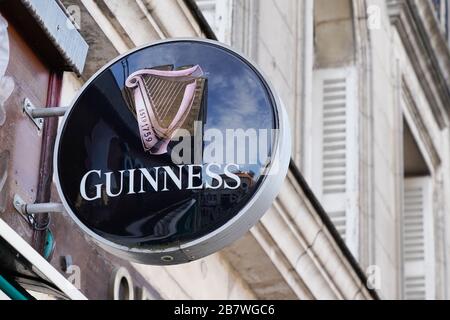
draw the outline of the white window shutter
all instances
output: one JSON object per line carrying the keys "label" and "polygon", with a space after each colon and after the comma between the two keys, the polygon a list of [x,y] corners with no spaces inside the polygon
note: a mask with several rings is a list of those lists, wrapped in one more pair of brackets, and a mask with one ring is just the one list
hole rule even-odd
{"label": "white window shutter", "polygon": [[358,212],[357,208],[358,180],[358,119],[356,70],[352,68],[340,68],[338,69],[321,69],[315,71],[314,76],[313,133],[312,139],[313,143],[312,170],[313,188],[337,229],[351,251],[357,258],[358,254]]}
{"label": "white window shutter", "polygon": [[415,300],[434,299],[434,250],[432,196],[431,183],[429,176],[419,178],[408,178],[404,180],[404,196],[402,226],[403,283],[404,299]]}

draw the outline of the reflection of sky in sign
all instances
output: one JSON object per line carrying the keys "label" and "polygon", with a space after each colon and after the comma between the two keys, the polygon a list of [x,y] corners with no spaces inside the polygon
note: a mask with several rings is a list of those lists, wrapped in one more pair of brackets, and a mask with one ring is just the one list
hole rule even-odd
{"label": "reflection of sky in sign", "polygon": [[[269,98],[261,81],[252,69],[244,64],[234,55],[213,45],[203,44],[191,44],[183,41],[143,49],[129,56],[120,63],[113,65],[112,70],[120,87],[123,88],[126,76],[138,70],[157,66],[172,65],[176,68],[198,64],[203,70],[208,82],[207,120],[205,124],[205,131],[209,128],[216,128],[225,133],[226,129],[270,129],[274,128],[272,111]],[[258,173],[259,165],[255,166],[248,166],[247,169]],[[264,164],[268,159],[259,159],[260,164]]]}

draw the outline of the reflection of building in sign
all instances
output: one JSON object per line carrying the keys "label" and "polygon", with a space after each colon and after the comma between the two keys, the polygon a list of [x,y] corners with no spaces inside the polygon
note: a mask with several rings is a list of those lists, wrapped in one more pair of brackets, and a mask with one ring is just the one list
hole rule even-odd
{"label": "reflection of building in sign", "polygon": [[190,215],[195,215],[195,204],[198,202],[194,199],[184,201],[184,203],[176,205],[176,208],[171,210],[160,219],[154,224],[154,232],[152,237],[155,238],[159,237],[164,238],[176,234],[179,230],[179,228],[183,228],[182,224],[183,218],[186,218]]}
{"label": "reflection of building in sign", "polygon": [[[240,178],[239,188],[231,189],[221,188],[217,190],[208,191],[204,192],[201,199],[202,209],[202,214],[204,222],[208,221],[208,216],[212,220],[219,217],[222,213],[227,211],[231,205],[236,203],[247,196],[248,192],[254,185],[254,172],[240,172],[235,174]],[[226,183],[232,188],[236,187],[237,182],[225,175],[221,175],[224,184]]]}
{"label": "reflection of building in sign", "polygon": [[[242,172],[237,174],[240,178],[241,182],[240,185],[240,189],[242,189],[244,191],[248,190],[249,188],[253,187],[254,183],[254,178],[255,174],[252,172]],[[225,177],[224,180],[226,181],[230,179],[229,177]]]}

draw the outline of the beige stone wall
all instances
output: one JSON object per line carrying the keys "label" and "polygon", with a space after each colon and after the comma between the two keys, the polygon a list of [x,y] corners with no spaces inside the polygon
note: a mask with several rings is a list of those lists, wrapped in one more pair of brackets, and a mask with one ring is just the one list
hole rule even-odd
{"label": "beige stone wall", "polygon": [[141,273],[154,287],[161,295],[165,299],[192,299],[199,300],[212,299],[248,300],[256,298],[255,294],[243,280],[237,271],[232,268],[227,260],[220,254],[216,254],[185,265],[163,267],[134,264],[135,269]]}
{"label": "beige stone wall", "polygon": [[315,35],[316,40],[315,45],[315,67],[328,68],[338,67],[354,63],[355,45],[354,31],[352,11],[352,0],[337,0],[333,1],[321,0],[314,1]]}
{"label": "beige stone wall", "polygon": [[399,256],[399,221],[400,215],[398,203],[400,200],[398,196],[399,179],[401,179],[399,164],[401,151],[401,129],[400,106],[396,103],[397,91],[399,86],[396,74],[396,64],[392,39],[392,30],[386,6],[384,1],[373,1],[372,5],[376,5],[381,11],[381,28],[370,30],[372,53],[372,65],[373,119],[373,178],[373,196],[375,221],[373,226],[374,232],[372,241],[373,249],[372,263],[380,267],[382,280],[380,289],[382,297],[390,299],[399,298],[398,286],[400,273]]}

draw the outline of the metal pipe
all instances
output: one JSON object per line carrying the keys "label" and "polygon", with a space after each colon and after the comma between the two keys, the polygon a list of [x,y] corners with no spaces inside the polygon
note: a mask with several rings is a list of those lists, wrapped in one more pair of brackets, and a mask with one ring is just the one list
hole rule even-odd
{"label": "metal pipe", "polygon": [[67,111],[70,108],[66,107],[51,107],[49,108],[35,108],[29,111],[33,119],[34,118],[38,118],[57,117],[64,116]]}
{"label": "metal pipe", "polygon": [[51,213],[49,212],[56,213],[62,213],[64,210],[63,205],[60,203],[39,203],[37,204],[26,204],[24,209],[24,213],[27,214],[32,214]]}

